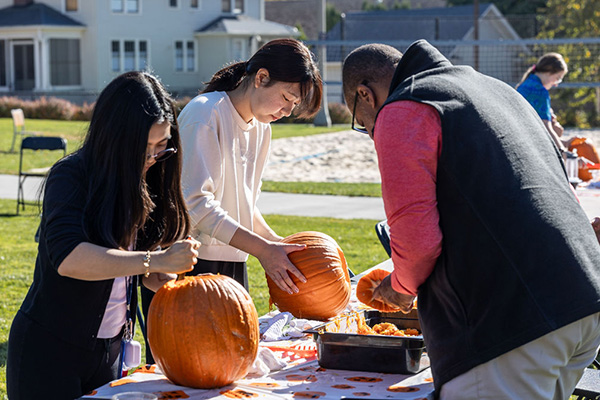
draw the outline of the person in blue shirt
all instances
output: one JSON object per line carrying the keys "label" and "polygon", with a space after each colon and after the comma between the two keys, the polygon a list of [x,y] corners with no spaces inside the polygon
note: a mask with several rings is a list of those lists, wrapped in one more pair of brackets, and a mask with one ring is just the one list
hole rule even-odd
{"label": "person in blue shirt", "polygon": [[516,87],[517,91],[524,96],[537,112],[559,149],[565,152],[570,144],[570,140],[561,140],[564,129],[557,120],[555,115],[551,107],[551,101],[549,91],[550,89],[559,85],[568,71],[567,65],[562,55],[558,53],[546,53],[533,65],[527,69],[520,82]]}
{"label": "person in blue shirt", "polygon": [[581,180],[588,181],[594,178],[588,168],[588,163],[600,163],[600,157],[592,142],[585,137],[575,136],[566,139],[562,138],[564,129],[558,121],[552,109],[549,90],[559,85],[568,71],[567,64],[562,55],[558,53],[551,52],[545,54],[533,65],[526,71],[516,88],[519,93],[524,96],[537,112],[557,146],[562,154],[566,151],[576,151],[578,156],[583,157],[585,162],[580,162],[578,175]]}

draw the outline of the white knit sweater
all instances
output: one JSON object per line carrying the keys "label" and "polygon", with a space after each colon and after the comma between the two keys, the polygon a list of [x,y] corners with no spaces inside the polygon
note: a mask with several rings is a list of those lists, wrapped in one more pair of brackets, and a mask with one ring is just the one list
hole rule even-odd
{"label": "white knit sweater", "polygon": [[247,124],[237,112],[226,92],[213,92],[197,96],[185,106],[178,119],[182,143],[183,159],[182,186],[193,228],[193,234],[202,244],[199,250],[199,258],[208,260],[231,261],[246,261],[247,253],[228,245],[237,228],[241,225],[253,231],[253,216],[261,185],[261,179],[268,159],[271,137],[271,126],[254,120]]}

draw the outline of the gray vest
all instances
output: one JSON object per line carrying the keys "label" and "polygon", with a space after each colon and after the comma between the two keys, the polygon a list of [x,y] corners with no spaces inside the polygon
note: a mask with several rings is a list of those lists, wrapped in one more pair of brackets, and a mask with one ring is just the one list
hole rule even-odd
{"label": "gray vest", "polygon": [[436,388],[462,373],[554,330],[600,310],[600,248],[588,218],[571,190],[560,155],[535,111],[524,98],[508,85],[465,66],[454,66],[426,41],[418,41],[409,47],[397,68],[386,103],[402,100],[410,100],[431,105],[438,111],[442,126],[442,149],[437,171],[437,199],[443,236],[442,251],[432,274],[419,289],[418,303],[421,322],[432,367]]}

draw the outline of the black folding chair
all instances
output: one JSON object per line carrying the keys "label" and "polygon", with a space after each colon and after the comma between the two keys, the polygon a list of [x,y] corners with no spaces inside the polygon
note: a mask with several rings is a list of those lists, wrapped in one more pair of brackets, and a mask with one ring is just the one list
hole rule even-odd
{"label": "black folding chair", "polygon": [[49,166],[42,168],[38,168],[23,170],[23,160],[25,155],[31,152],[35,152],[43,150],[52,151],[62,150],[62,157],[66,156],[67,146],[67,141],[64,139],[59,137],[37,136],[33,136],[31,137],[25,137],[22,141],[20,150],[18,183],[17,204],[17,214],[18,216],[20,205],[22,210],[24,210],[26,204],[32,204],[37,205],[38,201],[26,201],[24,194],[24,183],[27,178],[32,177],[36,177],[45,178],[51,166]]}
{"label": "black folding chair", "polygon": [[378,237],[386,252],[391,258],[391,249],[389,231],[389,227],[386,219],[377,223],[375,227],[376,232]]}

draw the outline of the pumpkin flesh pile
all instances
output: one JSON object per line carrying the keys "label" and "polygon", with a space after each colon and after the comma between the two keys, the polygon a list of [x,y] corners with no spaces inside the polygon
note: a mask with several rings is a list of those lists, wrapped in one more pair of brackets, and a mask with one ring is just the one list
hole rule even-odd
{"label": "pumpkin flesh pile", "polygon": [[374,290],[381,282],[384,278],[391,273],[382,269],[375,269],[362,277],[360,279],[356,287],[356,295],[359,301],[368,306],[384,312],[396,312],[400,309],[392,306],[391,306],[381,301],[373,299],[373,294]]}
{"label": "pumpkin flesh pile", "polygon": [[323,233],[310,231],[296,233],[287,237],[281,242],[307,245],[305,249],[287,254],[288,258],[302,273],[308,280],[304,283],[300,282],[293,274],[289,274],[294,283],[300,291],[292,295],[280,289],[267,274],[267,281],[272,303],[276,305],[281,312],[287,311],[296,317],[314,320],[326,320],[340,314],[346,307],[350,299],[351,289],[350,279],[346,262],[343,252],[334,239]]}
{"label": "pumpkin flesh pile", "polygon": [[245,289],[233,279],[222,275],[205,274],[167,282],[155,295],[149,308],[147,326],[148,341],[155,360],[163,372],[173,383],[183,386],[206,389],[225,386],[245,376],[256,358],[259,339],[258,316],[251,298]]}

